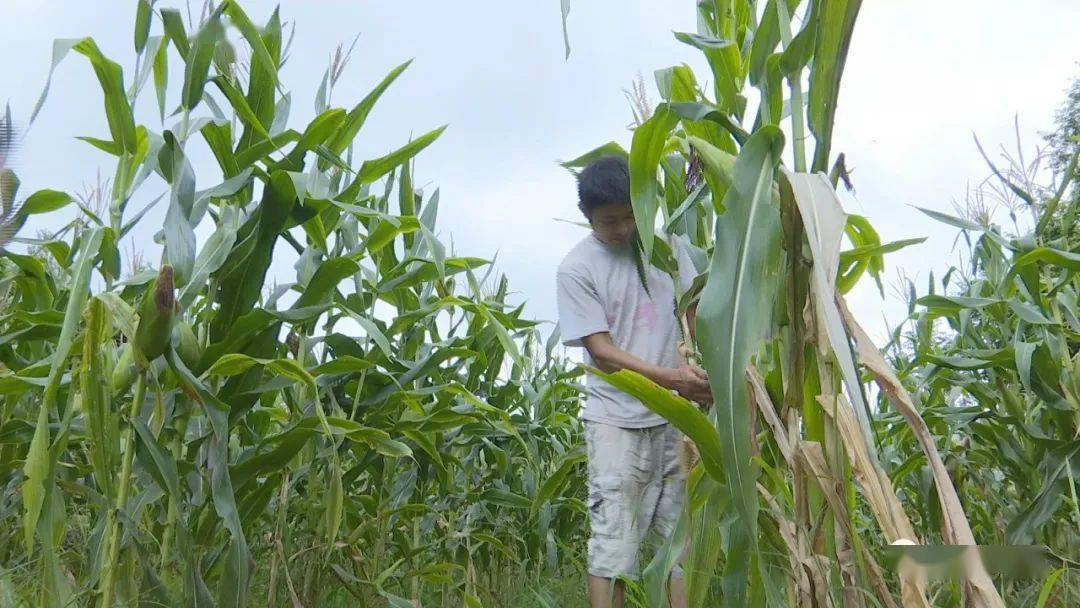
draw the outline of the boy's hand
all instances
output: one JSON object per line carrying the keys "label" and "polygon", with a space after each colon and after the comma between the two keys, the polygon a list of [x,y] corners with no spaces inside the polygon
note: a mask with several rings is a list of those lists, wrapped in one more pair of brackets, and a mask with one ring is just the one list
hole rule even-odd
{"label": "boy's hand", "polygon": [[712,403],[713,399],[707,375],[704,369],[694,364],[686,364],[673,369],[671,387],[682,396],[690,400],[703,405],[708,405]]}

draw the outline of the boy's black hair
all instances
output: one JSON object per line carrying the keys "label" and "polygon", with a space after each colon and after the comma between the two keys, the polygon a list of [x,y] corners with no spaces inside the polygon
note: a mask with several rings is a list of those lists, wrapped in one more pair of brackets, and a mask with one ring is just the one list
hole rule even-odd
{"label": "boy's black hair", "polygon": [[601,206],[614,203],[631,205],[629,172],[627,161],[623,157],[609,155],[601,157],[593,161],[580,172],[578,180],[579,209],[588,217],[592,211]]}

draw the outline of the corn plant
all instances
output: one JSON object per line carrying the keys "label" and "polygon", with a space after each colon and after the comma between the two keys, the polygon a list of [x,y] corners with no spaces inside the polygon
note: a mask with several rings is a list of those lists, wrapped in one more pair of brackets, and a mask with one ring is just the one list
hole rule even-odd
{"label": "corn plant", "polygon": [[[293,99],[281,77],[291,40],[277,10],[258,27],[236,1],[207,4],[197,23],[147,0],[136,3],[133,73],[103,55],[91,38],[55,42],[53,70],[72,52],[88,60],[100,84],[109,133],[80,138],[116,163],[110,185],[84,201],[50,189],[26,197],[18,219],[76,204],[81,213],[68,225],[0,253],[0,485],[0,565],[0,591],[16,605],[72,606],[161,605],[475,605],[505,601],[510,577],[528,587],[577,563],[584,512],[577,377],[520,307],[508,304],[508,283],[482,258],[459,256],[436,236],[440,193],[414,187],[414,157],[441,135],[441,126],[380,157],[355,161],[352,146],[381,95],[407,69],[408,61],[390,71],[367,96],[349,108],[333,106],[333,91],[350,55],[340,47],[314,98],[316,117],[301,129],[289,127]],[[159,263],[125,265],[120,244],[136,230],[153,232],[163,249]],[[136,110],[150,88],[160,128],[135,122]],[[204,145],[221,175],[197,175],[190,159]],[[159,201],[168,208],[163,226],[148,225],[144,214]],[[5,187],[4,210],[16,206],[15,189]],[[292,261],[293,278],[280,273]]]}
{"label": "corn plant", "polygon": [[[1004,605],[977,551],[965,551],[960,580],[929,584],[924,571],[907,561],[895,563],[879,547],[885,543],[974,545],[977,539],[925,416],[877,348],[846,310],[842,295],[867,273],[881,286],[884,254],[921,240],[882,243],[866,218],[845,214],[835,188],[848,179],[842,154],[834,155],[831,138],[844,64],[861,2],[848,0],[744,2],[697,1],[698,31],[675,36],[705,54],[712,84],[705,89],[685,64],[655,72],[662,101],[635,129],[629,153],[612,142],[568,163],[571,168],[601,154],[627,154],[642,259],[672,271],[669,239],[684,239],[699,260],[696,285],[677,302],[680,313],[696,303],[697,350],[712,383],[716,406],[706,413],[630,371],[605,376],[675,424],[695,445],[701,461],[691,474],[687,513],[677,534],[650,567],[653,604],[664,603],[663,583],[681,550],[686,549],[687,588],[692,606],[711,605],[715,593],[724,605],[867,606]],[[888,441],[881,417],[902,422],[918,448],[910,466],[920,468],[931,489],[941,530],[916,526],[881,457]],[[879,389],[876,407],[863,381],[868,377]]]}
{"label": "corn plant", "polygon": [[[965,263],[952,266],[938,282],[932,276],[921,298],[910,279],[900,284],[909,301],[910,317],[895,328],[888,353],[900,377],[924,406],[924,415],[939,440],[959,493],[973,508],[970,518],[977,537],[986,544],[1046,546],[1052,553],[1053,569],[1042,588],[1008,580],[1006,588],[1019,605],[1036,605],[1043,589],[1052,589],[1061,605],[1069,605],[1068,592],[1075,594],[1075,577],[1066,574],[1075,563],[1080,514],[1076,496],[1078,414],[1080,402],[1076,271],[1080,268],[1075,217],[1076,144],[1061,171],[1048,185],[1038,181],[1040,156],[1025,164],[1020,149],[1001,171],[991,162],[992,178],[973,193],[961,217],[926,210],[932,217],[961,230]],[[891,416],[881,420],[893,437],[891,459],[899,489],[911,498],[927,529],[939,528],[941,512],[926,501],[926,482],[910,464],[910,439]],[[994,223],[994,206],[1009,208],[1012,229]],[[1069,125],[1061,125],[1063,137]]]}

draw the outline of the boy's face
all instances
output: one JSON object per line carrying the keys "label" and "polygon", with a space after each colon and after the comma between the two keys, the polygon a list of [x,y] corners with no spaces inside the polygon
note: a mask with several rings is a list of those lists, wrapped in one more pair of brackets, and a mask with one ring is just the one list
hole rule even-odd
{"label": "boy's face", "polygon": [[622,247],[629,245],[634,235],[636,227],[632,206],[627,203],[613,203],[599,206],[590,213],[588,219],[597,238],[602,242],[609,245]]}

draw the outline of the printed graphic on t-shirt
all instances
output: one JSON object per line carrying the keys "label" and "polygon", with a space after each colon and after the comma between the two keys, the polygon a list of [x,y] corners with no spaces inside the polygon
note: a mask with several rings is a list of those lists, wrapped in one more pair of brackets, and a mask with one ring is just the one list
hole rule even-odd
{"label": "printed graphic on t-shirt", "polygon": [[639,304],[636,309],[634,316],[635,323],[634,324],[635,328],[643,327],[651,331],[655,331],[657,327],[658,316],[657,305],[651,301],[646,301]]}

